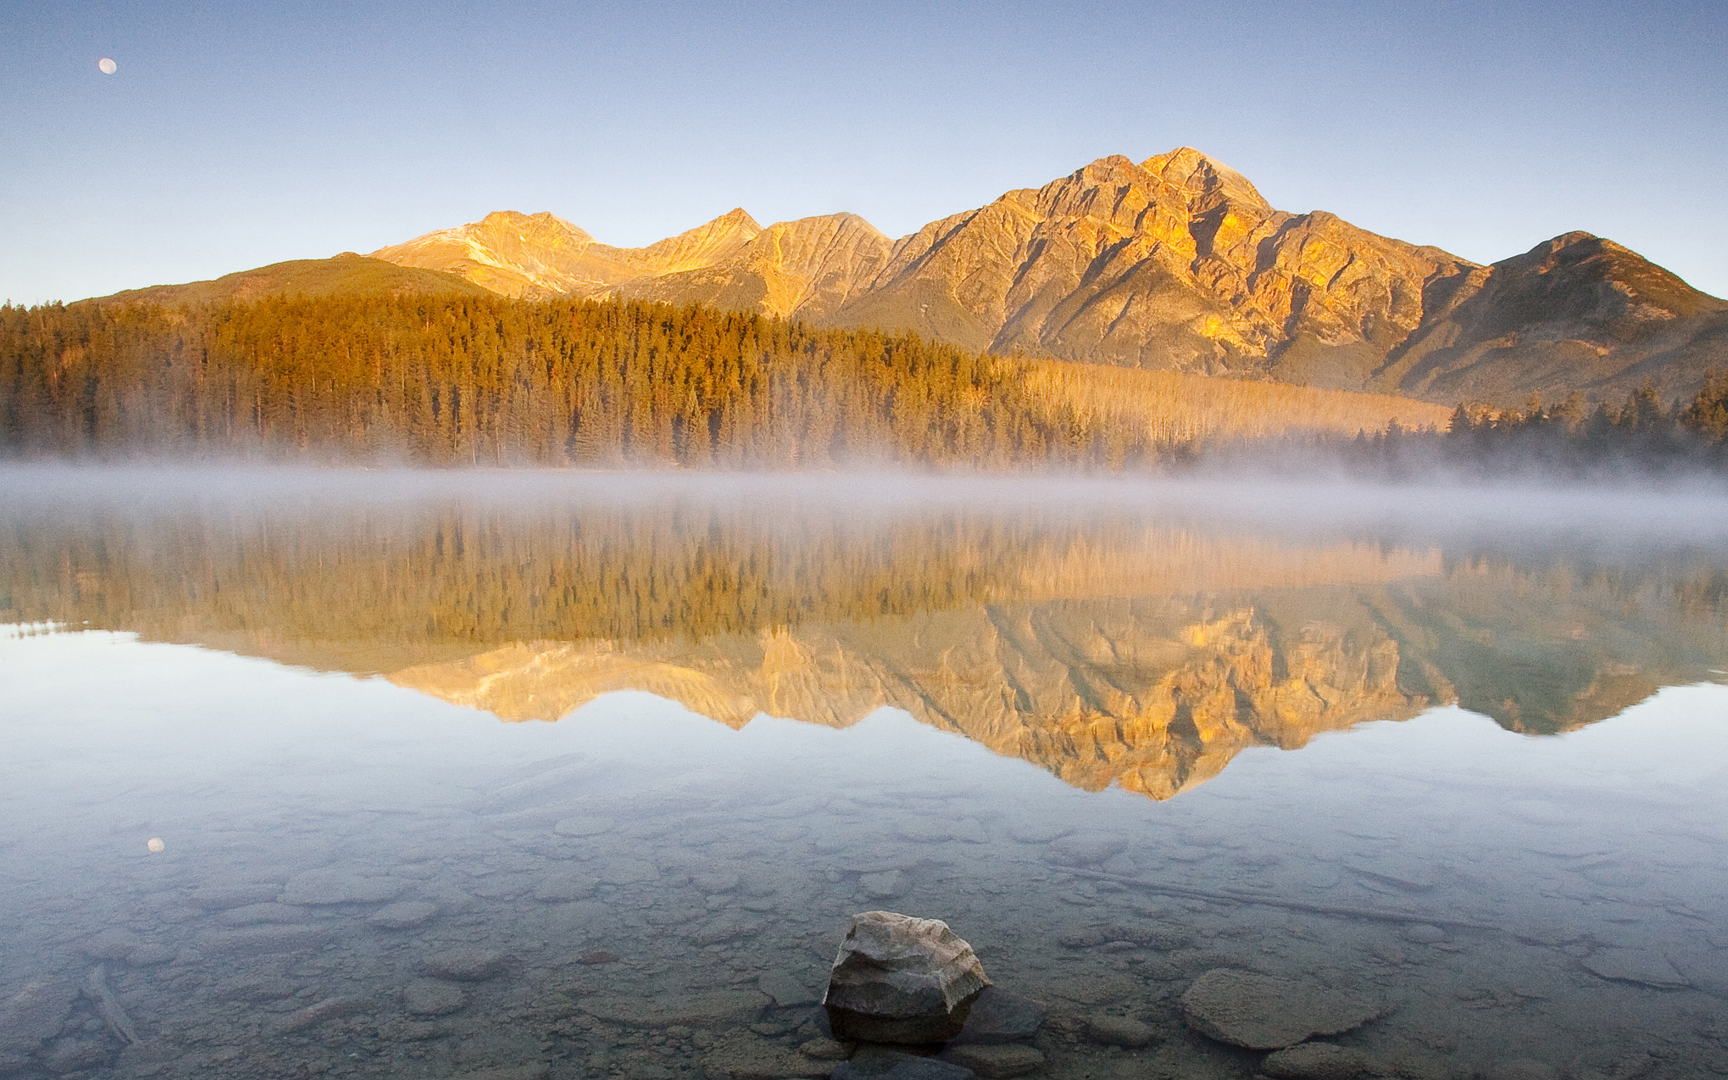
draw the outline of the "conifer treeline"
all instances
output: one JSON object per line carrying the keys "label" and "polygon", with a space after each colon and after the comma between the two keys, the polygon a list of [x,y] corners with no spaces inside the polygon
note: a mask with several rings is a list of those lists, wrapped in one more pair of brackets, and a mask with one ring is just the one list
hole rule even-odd
{"label": "conifer treeline", "polygon": [[[1390,426],[1343,445],[1336,435],[1287,435],[1305,428],[1341,430],[1314,402],[1275,401],[1260,384],[1230,407],[1277,414],[1277,421],[1201,423],[1204,402],[1144,400],[1148,373],[1087,371],[1038,365],[876,331],[821,329],[752,314],[636,302],[518,301],[496,296],[273,298],[193,306],[111,302],[0,308],[0,456],[232,455],[390,460],[418,464],[673,464],[698,468],[815,468],[852,463],[1004,468],[1047,465],[1121,468],[1167,461],[1257,461],[1273,467],[1307,467],[1317,449],[1349,466],[1418,474],[1439,465],[1577,472],[1680,466],[1728,469],[1728,378],[1713,377],[1693,401],[1667,410],[1652,389],[1636,393],[1622,406],[1587,407],[1581,397],[1501,412],[1460,408],[1447,431]],[[1377,431],[1367,416],[1385,400],[1345,394],[1348,416]]]}
{"label": "conifer treeline", "polygon": [[94,303],[0,308],[0,454],[68,456],[201,452],[392,457],[420,464],[579,464],[672,463],[694,467],[818,467],[850,461],[992,466],[1050,462],[1079,463],[1096,452],[1071,412],[1034,401],[1024,387],[1021,364],[899,334],[818,329],[756,315],[634,302],[522,302],[499,297],[279,298],[193,307]]}
{"label": "conifer treeline", "polygon": [[1466,472],[1516,472],[1580,476],[1728,470],[1728,378],[1713,371],[1693,399],[1668,407],[1650,385],[1630,393],[1623,402],[1590,405],[1576,392],[1559,403],[1546,404],[1534,396],[1520,409],[1495,410],[1480,406],[1457,406],[1444,432],[1412,432],[1394,427],[1373,437],[1358,437],[1351,450],[1355,460],[1406,474],[1426,472],[1438,466]]}

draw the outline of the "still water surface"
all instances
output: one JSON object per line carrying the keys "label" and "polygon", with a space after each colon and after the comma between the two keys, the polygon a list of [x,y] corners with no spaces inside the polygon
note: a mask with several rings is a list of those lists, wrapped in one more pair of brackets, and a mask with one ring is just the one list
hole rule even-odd
{"label": "still water surface", "polygon": [[[1048,1077],[1253,1077],[1265,1055],[1208,1040],[1184,1023],[1181,994],[1207,970],[1242,969],[1377,1003],[1382,1016],[1328,1041],[1357,1050],[1369,1076],[1697,1077],[1728,1069],[1728,502],[1660,493],[1569,495],[902,479],[35,471],[0,473],[0,1076],[817,1076],[833,1069],[814,1009],[848,914],[878,907],[943,919],[976,947],[994,982],[1049,1009],[1035,1044]],[[1110,1018],[1138,1020],[1145,1046],[1112,1045]]]}

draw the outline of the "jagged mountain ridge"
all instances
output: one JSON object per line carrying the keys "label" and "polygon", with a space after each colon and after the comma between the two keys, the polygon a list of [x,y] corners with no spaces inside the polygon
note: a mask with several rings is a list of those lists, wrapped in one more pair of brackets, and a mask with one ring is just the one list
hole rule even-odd
{"label": "jagged mountain ridge", "polygon": [[499,294],[532,299],[576,295],[593,295],[623,281],[687,271],[725,260],[763,230],[743,209],[735,209],[707,223],[639,249],[618,248],[600,243],[585,231],[548,212],[530,215],[513,212],[493,212],[478,222],[433,233],[371,253],[373,257],[401,265],[445,271],[463,276]]}
{"label": "jagged mountain ridge", "polygon": [[834,325],[911,331],[973,349],[1409,394],[1439,401],[1480,400],[1517,405],[1532,391],[1554,399],[1572,390],[1617,395],[1649,379],[1670,397],[1695,390],[1711,364],[1728,366],[1728,303],[1709,297],[1626,249],[1584,233],[1567,234],[1487,268],[1434,248],[1379,236],[1321,210],[1298,215],[1273,208],[1248,179],[1195,149],[1182,148],[1141,161],[1108,156],[1041,187],[1007,192],[987,206],[941,219],[892,242],[855,214],[831,214],[761,227],[741,209],[644,249],[611,248],[552,214],[501,213],[372,253],[390,262],[453,273],[510,296],[622,297],[715,305]]}

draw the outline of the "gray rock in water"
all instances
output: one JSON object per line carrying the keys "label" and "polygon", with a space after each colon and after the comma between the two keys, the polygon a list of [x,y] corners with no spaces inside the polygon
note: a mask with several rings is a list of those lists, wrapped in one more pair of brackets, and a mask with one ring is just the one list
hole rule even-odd
{"label": "gray rock in water", "polygon": [[773,999],[775,1006],[790,1007],[814,1005],[820,1000],[820,994],[803,980],[785,972],[769,971],[758,978],[758,988]]}
{"label": "gray rock in water", "polygon": [[168,962],[176,958],[178,951],[171,947],[158,943],[146,943],[133,950],[127,958],[126,962],[135,967],[154,967]]}
{"label": "gray rock in water", "polygon": [[907,892],[908,880],[903,871],[896,869],[875,873],[868,873],[860,876],[860,886],[866,896],[872,900],[883,900],[896,898]]}
{"label": "gray rock in water", "polygon": [[1366,1055],[1360,1051],[1326,1043],[1304,1043],[1271,1053],[1261,1064],[1261,1072],[1278,1080],[1353,1080],[1369,1070],[1370,1063]]}
{"label": "gray rock in water", "polygon": [[1478,1073],[1480,1080],[1561,1080],[1562,1074],[1559,1069],[1551,1065],[1531,1059],[1516,1059],[1489,1066]]}
{"label": "gray rock in water", "polygon": [[59,1032],[81,991],[79,985],[71,979],[30,981],[8,996],[0,997],[0,1053],[11,1052],[26,1056]]}
{"label": "gray rock in water", "polygon": [[278,1033],[288,1033],[310,1029],[331,1020],[360,1013],[372,1011],[370,1003],[366,998],[355,996],[337,996],[323,999],[290,1015],[277,1026]]}
{"label": "gray rock in water", "polygon": [[244,955],[252,955],[306,951],[327,945],[333,938],[332,932],[325,927],[285,925],[260,927],[214,932],[203,936],[200,940],[202,947],[211,952]]}
{"label": "gray rock in water", "polygon": [[550,1074],[550,1066],[545,1063],[531,1063],[515,1066],[496,1066],[449,1076],[446,1080],[544,1080]]}
{"label": "gray rock in water", "polygon": [[798,1051],[806,1057],[820,1061],[841,1061],[846,1059],[850,1051],[848,1046],[826,1036],[817,1036],[806,1041],[798,1047]]}
{"label": "gray rock in water", "polygon": [[1630,982],[1658,988],[1672,989],[1689,986],[1688,980],[1676,970],[1668,959],[1660,954],[1643,950],[1619,948],[1605,948],[1583,959],[1581,963],[1586,969],[1602,978],[1614,981]]}
{"label": "gray rock in water", "polygon": [[1128,846],[1128,837],[1119,834],[1109,833],[1088,833],[1061,837],[1052,842],[1050,849],[1055,861],[1072,866],[1093,866],[1104,862],[1126,850]]}
{"label": "gray rock in water", "polygon": [[534,899],[543,902],[567,902],[589,898],[595,893],[598,883],[597,878],[584,874],[562,874],[541,879],[536,885],[532,894]]}
{"label": "gray rock in water", "polygon": [[438,980],[425,979],[412,982],[405,987],[402,994],[404,1008],[407,1013],[416,1016],[443,1016],[460,1010],[467,1005],[467,995],[461,988]]}
{"label": "gray rock in water", "polygon": [[750,990],[732,990],[676,995],[661,995],[648,1000],[637,994],[592,995],[581,998],[578,1006],[582,1012],[601,1020],[641,1028],[664,1028],[681,1025],[691,1027],[731,1027],[748,1026],[771,1001],[766,994]]}
{"label": "gray rock in water", "polygon": [[393,930],[412,929],[423,925],[437,914],[437,906],[429,901],[411,900],[391,903],[373,913],[367,920],[368,925],[378,929]]}
{"label": "gray rock in water", "polygon": [[936,1059],[893,1051],[883,1048],[866,1046],[859,1049],[852,1059],[841,1063],[830,1075],[831,1080],[972,1080],[978,1075],[969,1068]]}
{"label": "gray rock in water", "polygon": [[222,985],[217,990],[218,999],[253,1004],[275,1001],[294,996],[300,988],[300,984],[290,979],[276,976],[245,978]]}
{"label": "gray rock in water", "polygon": [[1128,1017],[1101,1014],[1090,1018],[1087,1023],[1087,1033],[1092,1040],[1101,1044],[1133,1048],[1143,1047],[1152,1042],[1156,1034],[1153,1028],[1138,1020]]}
{"label": "gray rock in water", "polygon": [[395,899],[407,886],[406,880],[390,877],[374,877],[335,868],[305,871],[289,879],[278,898],[279,903],[294,905],[321,906],[347,904],[380,904]]}
{"label": "gray rock in water", "polygon": [[125,961],[141,942],[129,934],[115,929],[104,929],[85,941],[81,950],[90,960]]}
{"label": "gray rock in water", "polygon": [[308,916],[308,912],[300,907],[269,902],[242,906],[224,910],[219,913],[216,921],[229,926],[248,926],[274,924],[288,924],[304,922]]}
{"label": "gray rock in water", "polygon": [[208,911],[217,911],[274,901],[282,891],[282,883],[278,881],[249,884],[225,884],[210,886],[194,890],[187,898],[191,904]]}
{"label": "gray rock in water", "polygon": [[924,1044],[948,1041],[962,1032],[972,1001],[990,983],[973,949],[943,922],[883,911],[856,914],[834,961],[824,1002],[836,1038],[882,1043]]}
{"label": "gray rock in water", "polygon": [[435,978],[466,982],[486,981],[503,973],[512,958],[499,951],[470,947],[462,947],[447,950],[421,961],[420,968],[423,973]]}
{"label": "gray rock in water", "polygon": [[1184,1018],[1192,1029],[1218,1041],[1251,1049],[1272,1050],[1292,1046],[1313,1036],[1341,1034],[1384,1014],[1385,1008],[1381,1003],[1321,985],[1299,983],[1281,978],[1231,969],[1213,969],[1196,980],[1184,994],[1181,1002]]}
{"label": "gray rock in water", "polygon": [[992,985],[986,987],[974,998],[961,1033],[952,1041],[956,1044],[998,1044],[1030,1039],[1036,1034],[1045,1017],[1044,1007],[1030,1000]]}
{"label": "gray rock in water", "polygon": [[72,1038],[56,1044],[43,1055],[43,1064],[49,1072],[59,1075],[68,1075],[98,1066],[106,1062],[110,1055],[106,1045],[94,1039]]}
{"label": "gray rock in water", "polygon": [[1447,941],[1450,935],[1440,927],[1429,924],[1419,923],[1405,925],[1401,931],[1401,936],[1407,941],[1420,944],[1433,944]]}
{"label": "gray rock in water", "polygon": [[814,1077],[826,1075],[829,1067],[823,1063],[807,1058],[798,1051],[748,1032],[735,1032],[725,1037],[704,1054],[702,1063],[705,1076],[710,1080],[763,1080],[771,1078]]}
{"label": "gray rock in water", "polygon": [[942,1052],[941,1060],[971,1070],[979,1076],[995,1080],[1032,1074],[1043,1069],[1046,1063],[1043,1053],[1034,1047],[1023,1044],[952,1044]]}

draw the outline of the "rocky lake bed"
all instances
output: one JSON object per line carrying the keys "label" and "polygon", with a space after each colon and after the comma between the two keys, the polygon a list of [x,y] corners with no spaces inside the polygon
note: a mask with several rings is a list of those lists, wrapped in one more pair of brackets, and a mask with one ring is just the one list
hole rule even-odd
{"label": "rocky lake bed", "polygon": [[[657,751],[658,775],[645,775],[648,735],[625,750],[559,753],[486,769],[454,787],[429,774],[400,789],[406,765],[378,746],[333,776],[308,763],[305,790],[257,792],[238,774],[175,795],[146,827],[182,826],[159,853],[110,838],[126,809],[94,795],[36,829],[7,832],[1,893],[8,946],[0,958],[0,1074],[10,1077],[379,1076],[521,1080],[532,1077],[756,1078],[819,1076],[1360,1077],[1612,1080],[1728,1074],[1728,858],[1706,833],[1675,823],[1652,852],[1647,822],[1538,795],[1410,798],[1408,782],[1317,761],[1321,771],[1214,783],[1171,803],[1073,791],[964,743],[884,719],[882,747],[819,740],[774,754]],[[819,1004],[848,918],[874,908],[944,919],[975,947],[998,993],[1039,1013],[1034,1030],[907,1057],[833,1039]],[[1327,797],[1291,801],[1331,772]],[[904,764],[905,740],[922,744],[918,765]]]}

